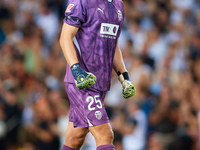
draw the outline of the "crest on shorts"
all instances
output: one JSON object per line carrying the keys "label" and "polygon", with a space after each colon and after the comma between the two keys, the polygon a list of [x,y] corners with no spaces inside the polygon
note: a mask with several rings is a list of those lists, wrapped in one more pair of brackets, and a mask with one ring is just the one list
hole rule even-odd
{"label": "crest on shorts", "polygon": [[118,10],[117,14],[118,12],[118,18],[120,22],[122,19],[122,14],[120,10]]}
{"label": "crest on shorts", "polygon": [[71,10],[74,6],[74,4],[69,4],[67,7],[65,13],[66,11],[66,13],[71,11]]}
{"label": "crest on shorts", "polygon": [[96,111],[95,114],[95,116],[99,121],[102,117],[102,113],[100,111]]}

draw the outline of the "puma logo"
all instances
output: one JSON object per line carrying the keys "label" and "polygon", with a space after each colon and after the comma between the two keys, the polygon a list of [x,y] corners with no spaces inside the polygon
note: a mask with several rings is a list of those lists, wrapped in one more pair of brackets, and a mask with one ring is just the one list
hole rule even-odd
{"label": "puma logo", "polygon": [[99,8],[97,9],[102,12],[104,14],[103,10]]}

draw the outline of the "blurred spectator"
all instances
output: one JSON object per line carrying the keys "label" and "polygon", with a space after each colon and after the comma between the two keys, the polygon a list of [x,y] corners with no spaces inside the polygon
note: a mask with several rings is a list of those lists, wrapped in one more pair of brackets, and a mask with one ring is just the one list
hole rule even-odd
{"label": "blurred spectator", "polygon": [[113,128],[114,132],[115,130],[118,132],[122,135],[123,135],[122,140],[122,145],[124,150],[142,150],[145,148],[146,144],[147,124],[147,120],[144,112],[139,108],[138,103],[137,103],[131,99],[130,99],[128,100],[127,101],[126,107],[127,111],[127,115],[119,114],[114,117],[111,121]]}
{"label": "blurred spectator", "polygon": [[160,140],[160,139],[157,133],[153,133],[149,136],[148,140],[148,144],[147,142],[148,146],[147,144],[148,150],[163,150],[164,148],[164,147],[161,141]]}
{"label": "blurred spectator", "polygon": [[40,10],[41,12],[35,19],[37,24],[42,30],[44,35],[44,39],[45,43],[49,46],[51,46],[53,42],[57,36],[59,29],[58,31],[59,27],[59,23],[58,16],[53,12],[51,10],[49,5],[51,5],[47,2],[41,2],[40,6]]}

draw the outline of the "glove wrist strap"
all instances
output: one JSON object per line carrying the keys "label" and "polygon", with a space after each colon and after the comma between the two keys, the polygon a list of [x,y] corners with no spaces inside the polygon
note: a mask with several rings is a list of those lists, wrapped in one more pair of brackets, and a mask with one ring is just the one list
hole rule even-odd
{"label": "glove wrist strap", "polygon": [[72,74],[74,77],[76,79],[80,73],[84,72],[83,71],[79,64],[80,63],[76,63],[74,64],[70,67],[71,69]]}
{"label": "glove wrist strap", "polygon": [[118,78],[121,83],[123,83],[124,80],[126,80],[130,81],[130,77],[128,73],[129,72],[120,73],[120,71],[118,71],[117,74],[118,74]]}

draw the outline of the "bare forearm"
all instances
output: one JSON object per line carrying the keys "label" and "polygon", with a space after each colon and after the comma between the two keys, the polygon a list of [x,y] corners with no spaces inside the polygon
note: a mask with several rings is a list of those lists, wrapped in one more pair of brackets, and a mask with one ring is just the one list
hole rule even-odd
{"label": "bare forearm", "polygon": [[119,71],[122,73],[127,71],[125,67],[122,55],[121,51],[118,45],[117,43],[117,45],[114,58],[113,63],[113,68],[117,74],[118,70]]}
{"label": "bare forearm", "polygon": [[74,50],[74,46],[72,40],[67,39],[63,38],[60,40],[60,44],[66,60],[67,62],[70,66],[78,62],[78,61],[75,49]]}
{"label": "bare forearm", "polygon": [[73,39],[75,35],[78,30],[78,28],[65,24],[64,23],[63,28],[61,34],[60,40],[60,44],[66,60],[69,65],[70,66],[71,66],[76,63],[78,63],[78,61],[76,51],[74,47],[73,40]]}

